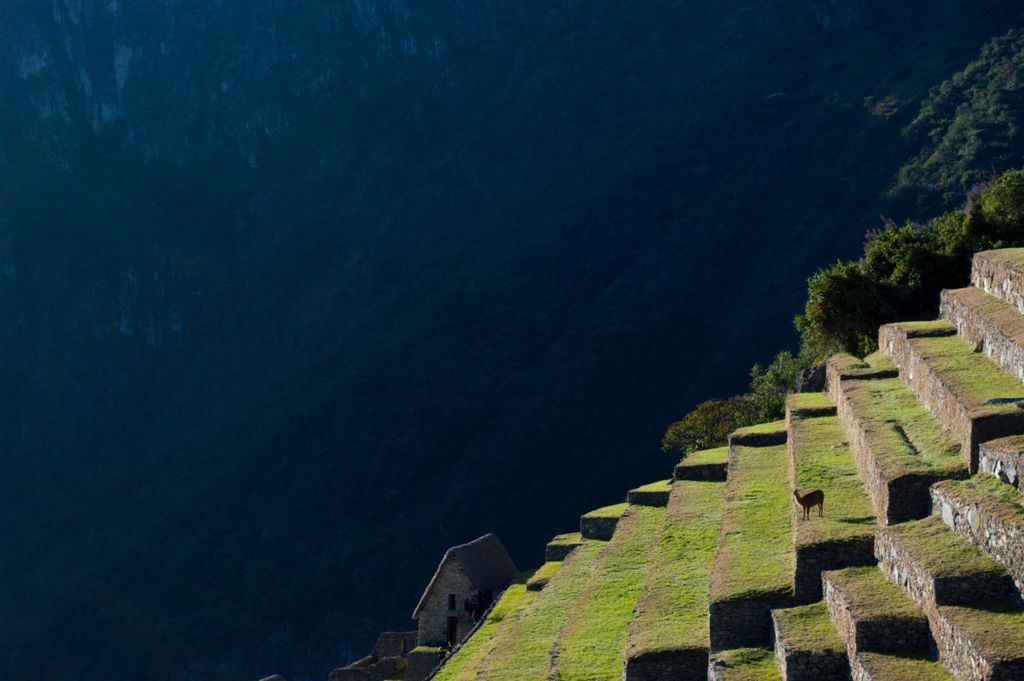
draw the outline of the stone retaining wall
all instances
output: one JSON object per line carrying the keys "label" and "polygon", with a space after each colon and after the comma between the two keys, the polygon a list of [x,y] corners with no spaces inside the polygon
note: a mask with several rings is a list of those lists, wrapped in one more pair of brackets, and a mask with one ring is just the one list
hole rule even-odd
{"label": "stone retaining wall", "polygon": [[627,499],[628,503],[635,505],[655,507],[666,507],[669,501],[670,490],[630,490],[627,494]]}
{"label": "stone retaining wall", "polygon": [[559,562],[564,560],[574,550],[581,545],[578,543],[550,543],[546,545],[545,554],[545,562]]}
{"label": "stone retaining wall", "polygon": [[372,655],[378,658],[405,656],[410,651],[417,646],[417,641],[418,631],[409,631],[407,632],[385,632],[380,635],[372,651]]}
{"label": "stone retaining wall", "polygon": [[852,611],[849,599],[836,582],[828,579],[827,574],[823,576],[824,598],[832,620],[841,639],[845,640],[849,654],[854,655],[861,651],[886,652],[896,652],[910,650],[928,650],[930,643],[930,636],[928,622],[923,616],[918,620],[886,618],[867,620],[858,620]]}
{"label": "stone retaining wall", "polygon": [[1016,270],[1009,267],[1004,264],[990,261],[985,252],[975,253],[972,264],[971,283],[986,292],[1000,298],[1014,306],[1024,314],[1024,275]]}
{"label": "stone retaining wall", "polygon": [[958,334],[963,339],[979,348],[999,365],[1016,376],[1018,380],[1024,381],[1024,348],[1004,333],[1004,331],[981,315],[966,302],[957,291],[944,290],[941,295],[940,316],[956,325]]}
{"label": "stone retaining wall", "polygon": [[973,416],[968,408],[931,368],[914,347],[905,330],[899,324],[888,324],[881,327],[879,333],[879,347],[888,353],[899,367],[902,379],[936,418],[959,439],[966,463],[973,474],[978,471],[978,451],[980,442],[1024,432],[1024,411],[1016,407]]}
{"label": "stone retaining wall", "polygon": [[713,602],[709,604],[709,626],[711,651],[717,651],[748,647],[768,647],[772,641],[771,609],[786,608],[795,605],[792,595],[788,591],[760,594],[756,597],[725,601]]}
{"label": "stone retaining wall", "polygon": [[821,600],[823,592],[821,576],[823,572],[850,567],[869,566],[875,564],[873,536],[842,541],[826,542],[817,543],[795,548],[794,576],[793,580],[795,601],[800,604],[807,604]]}
{"label": "stone retaining wall", "polygon": [[694,464],[694,465],[683,463],[675,465],[674,472],[674,476],[676,480],[689,480],[713,482],[724,482],[727,478],[727,463]]}
{"label": "stone retaining wall", "polygon": [[[775,645],[775,658],[785,681],[848,681],[850,668],[846,651],[839,652],[828,650],[813,651],[809,650],[795,650],[787,647],[784,642],[785,639],[782,622],[773,611],[772,616]],[[662,677],[666,679],[675,677]]]}
{"label": "stone retaining wall", "polygon": [[[1024,525],[1009,523],[981,505],[969,502],[945,491],[940,485],[931,489],[934,511],[941,515],[944,522],[958,534],[968,539],[981,549],[983,553],[1007,567],[1019,591],[1024,591]],[[1003,594],[1003,598],[1017,599],[1015,594]]]}
{"label": "stone retaining wall", "polygon": [[707,678],[709,663],[709,653],[707,649],[689,648],[687,649],[674,649],[645,653],[626,659],[623,680],[628,681],[663,681],[670,679],[681,681],[698,680],[702,681]]}
{"label": "stone retaining wall", "polygon": [[935,605],[971,604],[986,601],[1006,601],[1012,596],[1014,587],[1010,579],[988,573],[974,573],[952,576],[936,576],[895,536],[885,530],[879,529],[876,536],[876,553],[880,567],[891,581],[896,584],[929,614]]}
{"label": "stone retaining wall", "polygon": [[583,537],[588,539],[605,540],[610,540],[613,536],[619,520],[619,516],[582,516],[580,519],[580,532]]}
{"label": "stone retaining wall", "polygon": [[764,447],[781,445],[786,443],[787,439],[787,434],[785,430],[763,433],[741,433],[735,432],[729,436],[728,446],[737,445],[751,447]]}
{"label": "stone retaining wall", "polygon": [[989,473],[1019,490],[1024,491],[1021,479],[1024,475],[1024,439],[1017,437],[1012,437],[981,443],[979,453],[979,468],[981,472]]}
{"label": "stone retaining wall", "polygon": [[445,658],[445,654],[443,650],[433,649],[427,650],[412,650],[407,658],[407,665],[405,670],[404,681],[423,681],[429,677]]}
{"label": "stone retaining wall", "polygon": [[[843,426],[861,478],[869,494],[878,521],[882,526],[927,517],[930,512],[929,488],[934,483],[946,478],[941,475],[906,475],[890,480],[886,479],[877,463],[878,459],[868,430],[863,426],[851,402],[844,392],[843,387],[845,381],[871,379],[841,379],[837,377],[830,385],[830,395],[837,404],[837,415]],[[892,423],[887,427],[896,428]]]}

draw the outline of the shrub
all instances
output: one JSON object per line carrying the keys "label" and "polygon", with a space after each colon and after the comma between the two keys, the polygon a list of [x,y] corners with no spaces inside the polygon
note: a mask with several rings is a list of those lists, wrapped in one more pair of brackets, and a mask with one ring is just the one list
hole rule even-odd
{"label": "shrub", "polygon": [[695,451],[717,447],[727,444],[729,434],[736,428],[757,423],[757,407],[753,399],[748,396],[736,396],[726,399],[712,399],[701,403],[682,419],[670,425],[662,439],[661,450],[666,453],[681,456]]}

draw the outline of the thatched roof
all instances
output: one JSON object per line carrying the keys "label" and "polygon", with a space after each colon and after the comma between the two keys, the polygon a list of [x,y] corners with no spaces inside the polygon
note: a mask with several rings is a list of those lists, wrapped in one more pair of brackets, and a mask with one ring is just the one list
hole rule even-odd
{"label": "thatched roof", "polygon": [[413,613],[413,619],[417,619],[446,567],[450,561],[457,561],[479,593],[491,591],[507,585],[519,570],[498,537],[491,532],[483,536],[468,543],[453,547],[446,552]]}

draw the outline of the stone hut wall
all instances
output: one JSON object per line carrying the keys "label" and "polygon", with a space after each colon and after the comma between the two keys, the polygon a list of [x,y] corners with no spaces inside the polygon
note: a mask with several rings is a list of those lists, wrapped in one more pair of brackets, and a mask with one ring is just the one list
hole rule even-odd
{"label": "stone hut wall", "polygon": [[[457,560],[451,558],[445,562],[437,579],[418,618],[418,646],[439,646],[443,647],[447,645],[448,617],[458,617],[457,641],[461,641],[469,632],[473,626],[472,615],[464,609],[465,600],[477,593],[473,584]],[[449,597],[453,593],[455,597],[454,609],[449,609]]]}

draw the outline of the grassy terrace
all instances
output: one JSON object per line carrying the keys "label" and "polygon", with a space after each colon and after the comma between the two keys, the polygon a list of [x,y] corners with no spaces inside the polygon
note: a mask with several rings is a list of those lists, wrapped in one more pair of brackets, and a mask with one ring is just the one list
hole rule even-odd
{"label": "grassy terrace", "polygon": [[561,561],[549,561],[543,565],[530,577],[526,583],[527,589],[533,591],[540,590],[546,586],[550,579],[557,571],[561,566]]}
{"label": "grassy terrace", "polygon": [[795,394],[786,402],[791,414],[789,446],[795,483],[799,490],[822,489],[826,495],[824,516],[820,518],[815,514],[810,521],[802,521],[802,510],[793,503],[794,525],[794,545],[798,547],[818,543],[851,540],[871,541],[874,533],[875,518],[871,501],[860,479],[855,461],[846,442],[846,433],[836,416],[804,416],[792,412],[810,402],[818,402],[807,397],[812,394]]}
{"label": "grassy terrace", "polygon": [[892,378],[898,375],[898,371],[889,357],[883,354],[876,352],[862,360],[849,354],[841,353],[831,357],[826,361],[840,376],[848,378],[867,378],[878,377],[883,373],[890,373]]}
{"label": "grassy terrace", "polygon": [[762,594],[791,592],[793,570],[791,492],[788,485],[788,461],[785,444],[767,447],[752,447],[734,446],[730,460],[723,518],[710,591],[712,601],[724,601],[755,597]]}
{"label": "grassy terrace", "polygon": [[841,654],[846,652],[846,645],[840,638],[831,620],[826,604],[822,600],[809,605],[773,611],[782,625],[782,638],[788,650],[827,652]]}
{"label": "grassy terrace", "polygon": [[831,401],[826,393],[822,392],[793,393],[787,400],[787,409],[792,413],[814,412],[834,409],[834,405]]}
{"label": "grassy terrace", "polygon": [[561,568],[554,574],[544,590],[539,592],[527,606],[520,609],[507,619],[496,635],[492,636],[488,651],[478,663],[475,675],[465,673],[459,678],[500,681],[536,681],[547,677],[552,649],[567,612],[585,587],[603,549],[610,545],[606,542],[585,541],[563,563]]}
{"label": "grassy terrace", "polygon": [[[995,363],[983,354],[974,352],[974,346],[955,336],[939,336],[917,335],[937,326],[940,322],[908,322],[900,324],[911,336],[910,343],[930,368],[971,412],[973,416],[1019,411],[1015,404],[1005,404],[1007,400],[1024,400],[1024,387],[1015,377],[999,368]],[[956,330],[949,322],[941,322],[946,329]]]}
{"label": "grassy terrace", "polygon": [[975,546],[950,530],[938,515],[923,520],[910,522],[885,528],[884,532],[896,538],[919,561],[925,566],[930,574],[937,579],[952,578],[965,578],[974,575],[993,575],[997,577],[1007,574],[1005,567],[981,553]]}
{"label": "grassy terrace", "polygon": [[1009,660],[1021,660],[1024,656],[1024,612],[1007,604],[993,604],[980,607],[940,606],[939,611],[949,622],[965,636],[985,659],[994,662]]}
{"label": "grassy terrace", "polygon": [[851,612],[861,621],[885,620],[890,621],[915,621],[924,619],[923,610],[898,587],[887,580],[884,574],[876,567],[862,567],[841,570],[827,573],[829,578],[842,592],[848,601]]}
{"label": "grassy terrace", "polygon": [[950,496],[969,504],[976,504],[986,515],[998,518],[1008,525],[1024,528],[1024,496],[1014,488],[1002,482],[994,476],[986,473],[981,473],[967,480],[945,481],[936,484],[936,488],[941,490]]}
{"label": "grassy terrace", "polygon": [[672,480],[665,480],[647,484],[630,491],[634,492],[670,492],[672,488]]}
{"label": "grassy terrace", "polygon": [[893,654],[862,652],[859,657],[862,665],[867,669],[871,678],[880,679],[887,681],[952,681],[953,677],[940,663],[923,654],[914,655],[910,654]]}
{"label": "grassy terrace", "polygon": [[781,675],[772,651],[764,648],[741,648],[720,652],[715,655],[718,677],[723,681],[781,681]]}
{"label": "grassy terrace", "polygon": [[665,525],[666,511],[662,508],[634,506],[621,519],[615,534],[592,572],[590,579],[577,598],[559,634],[551,667],[556,679],[587,681],[620,681],[624,665],[623,651],[628,626],[643,585],[653,549],[657,544]]}
{"label": "grassy terrace", "polygon": [[762,423],[737,429],[730,436],[730,442],[736,442],[743,444],[743,440],[758,440],[767,438],[784,440],[785,436],[786,426],[784,420]]}
{"label": "grassy terrace", "polygon": [[570,546],[574,547],[579,545],[583,540],[582,535],[578,532],[572,532],[574,533],[569,533],[557,535],[550,541],[548,545],[553,546]]}
{"label": "grassy terrace", "polygon": [[587,518],[617,518],[623,515],[628,507],[628,503],[622,503],[600,508],[589,512],[583,516]]}
{"label": "grassy terrace", "polygon": [[862,428],[866,430],[876,456],[876,465],[884,477],[889,480],[912,474],[929,474],[947,477],[966,476],[966,469],[956,437],[944,430],[939,423],[919,401],[911,390],[898,378],[882,378],[869,380],[849,380],[843,382],[843,391]]}
{"label": "grassy terrace", "polygon": [[635,615],[629,626],[626,647],[626,658],[668,650],[689,649],[707,650],[709,646],[708,621],[708,591],[722,510],[722,498],[725,482],[678,481],[674,486],[666,512],[664,527],[653,556],[636,609]]}
{"label": "grassy terrace", "polygon": [[961,301],[990,323],[997,327],[1002,333],[1018,344],[1024,343],[1024,316],[1014,306],[995,296],[987,293],[981,289],[972,287],[944,292],[944,296],[952,297]]}
{"label": "grassy terrace", "polygon": [[680,461],[679,465],[683,466],[690,465],[701,465],[726,463],[728,459],[728,447],[720,447],[714,449],[704,450],[690,453]]}
{"label": "grassy terrace", "polygon": [[434,678],[438,681],[468,680],[474,677],[482,660],[495,647],[495,636],[503,621],[518,614],[536,598],[536,592],[527,591],[527,582],[537,577],[537,573],[524,573],[511,585],[504,592],[481,626],[475,632],[447,661]]}
{"label": "grassy terrace", "polygon": [[1019,269],[1024,271],[1024,248],[1009,248],[979,252],[976,256],[992,263],[1002,264],[1014,269]]}

